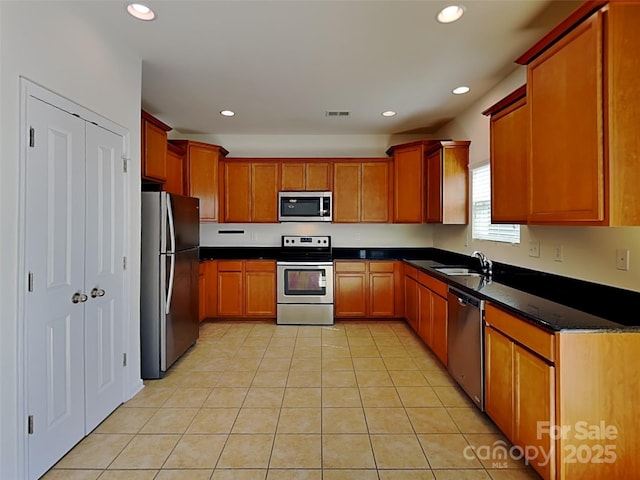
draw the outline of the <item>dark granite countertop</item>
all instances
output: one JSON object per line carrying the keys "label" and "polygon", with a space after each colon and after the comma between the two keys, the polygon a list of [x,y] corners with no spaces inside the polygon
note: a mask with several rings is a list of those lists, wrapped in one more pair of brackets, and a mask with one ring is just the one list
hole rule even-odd
{"label": "dark granite countertop", "polygon": [[[640,301],[640,292],[627,290],[495,262],[491,282],[481,281],[482,277],[460,276],[448,276],[436,271],[432,267],[449,265],[478,267],[477,259],[468,256],[431,247],[425,248],[352,248],[334,247],[332,251],[334,260],[363,259],[373,260],[382,259],[404,260],[445,282],[466,291],[522,317],[543,328],[554,331],[575,330],[640,330],[640,321],[635,310]],[[206,247],[200,247],[200,259],[279,259],[280,247]]]}

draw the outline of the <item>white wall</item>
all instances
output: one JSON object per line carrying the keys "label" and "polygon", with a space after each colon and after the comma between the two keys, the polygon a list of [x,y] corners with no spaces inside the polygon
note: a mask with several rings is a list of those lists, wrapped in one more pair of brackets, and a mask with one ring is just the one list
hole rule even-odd
{"label": "white wall", "polygon": [[22,144],[19,140],[20,101],[19,76],[23,76],[127,128],[130,133],[130,166],[131,216],[129,225],[131,238],[129,267],[132,281],[130,286],[131,302],[131,329],[128,333],[130,361],[126,388],[131,392],[140,386],[139,366],[139,235],[140,145],[141,63],[126,47],[100,36],[84,21],[67,12],[56,2],[20,2],[0,1],[0,106],[0,222],[2,226],[0,241],[0,479],[21,478],[22,457],[18,440],[24,431],[25,419],[19,417],[18,393],[20,388],[18,372],[21,348],[18,342],[20,323],[17,299],[19,288],[25,283],[18,278],[19,252],[18,212],[20,191],[19,152]]}
{"label": "white wall", "polygon": [[[474,250],[482,250],[493,260],[519,266],[632,290],[640,291],[640,227],[525,226],[521,226],[521,244],[509,245],[497,242],[471,240],[471,227],[436,226],[434,230],[434,247],[470,254]],[[490,156],[489,135],[489,119],[480,113],[526,82],[526,68],[520,67],[463,114],[437,132],[439,136],[471,141],[470,152],[470,164],[486,161]],[[616,248],[630,249],[630,270],[624,271],[615,269]],[[540,242],[540,258],[528,257],[528,247],[531,240]],[[555,245],[563,245],[563,262],[554,261]]]}

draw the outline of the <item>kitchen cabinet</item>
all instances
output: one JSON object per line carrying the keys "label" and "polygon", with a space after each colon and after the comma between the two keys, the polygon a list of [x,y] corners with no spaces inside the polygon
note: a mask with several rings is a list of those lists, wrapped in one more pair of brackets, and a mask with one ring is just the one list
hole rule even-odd
{"label": "kitchen cabinet", "polygon": [[218,282],[217,297],[217,317],[255,317],[276,318],[276,262],[269,260],[218,260],[217,265],[217,278]]}
{"label": "kitchen cabinet", "polygon": [[213,260],[200,261],[199,278],[199,303],[200,321],[217,316],[218,273],[217,266],[217,261]]}
{"label": "kitchen cabinet", "polygon": [[163,190],[172,194],[180,195],[184,195],[184,152],[181,147],[168,142],[167,149],[167,154],[166,167],[167,175],[166,180],[163,186]]}
{"label": "kitchen cabinet", "polygon": [[334,267],[334,292],[335,314],[336,318],[353,318],[357,317],[378,318],[388,318],[402,315],[402,296],[397,295],[401,289],[401,263],[397,261],[350,261],[336,260]]}
{"label": "kitchen cabinet", "polygon": [[277,197],[280,180],[279,175],[279,162],[253,161],[241,161],[233,159],[225,161],[223,167],[224,171],[223,180],[223,221],[241,223],[251,222],[264,223],[277,223]]}
{"label": "kitchen cabinet", "polygon": [[416,331],[425,343],[436,355],[445,366],[447,365],[447,352],[448,312],[447,295],[448,285],[419,270],[417,274],[418,310]]}
{"label": "kitchen cabinet", "polygon": [[150,114],[143,110],[141,123],[142,128],[141,137],[142,150],[141,155],[142,162],[141,171],[143,179],[161,183],[165,182],[167,178],[167,133],[171,128]]}
{"label": "kitchen cabinet", "polygon": [[391,220],[391,164],[385,159],[373,161],[359,161],[335,162],[334,166],[333,195],[333,223],[385,223]]}
{"label": "kitchen cabinet", "polygon": [[170,140],[172,144],[180,147],[184,150],[183,171],[184,182],[183,187],[184,195],[195,197],[200,199],[200,222],[217,222],[219,217],[219,160],[229,153],[221,146],[187,140]]}
{"label": "kitchen cabinet", "polygon": [[631,107],[640,104],[640,92],[637,88],[638,57],[640,59],[640,38],[637,27],[640,22],[640,5],[636,2],[607,2],[586,2],[574,14],[516,61],[527,66],[527,82],[530,125],[529,194],[528,224],[640,226],[640,173],[636,155],[640,148],[640,138],[637,134],[637,126],[640,122],[640,109]]}
{"label": "kitchen cabinet", "polygon": [[[555,425],[555,406],[554,335],[529,324],[488,303],[485,314],[486,321],[485,332],[485,408],[487,413],[513,444],[537,452],[554,452],[555,445],[550,436],[540,434],[539,425]],[[534,469],[545,479],[555,478],[555,462],[546,462],[531,457],[530,462]]]}
{"label": "kitchen cabinet", "polygon": [[528,108],[526,96],[526,86],[522,86],[503,99],[482,113],[490,116],[490,161],[491,183],[491,222],[495,224],[504,223],[527,224],[528,194],[529,126]]}
{"label": "kitchen cabinet", "polygon": [[426,159],[426,212],[425,220],[429,223],[452,224],[468,224],[468,193],[469,188],[468,169],[468,155],[470,141],[440,141],[432,143],[425,151]]}
{"label": "kitchen cabinet", "polygon": [[386,153],[393,157],[393,223],[424,223],[425,192],[424,175],[424,142],[415,142],[413,143],[391,147]]}
{"label": "kitchen cabinet", "polygon": [[406,264],[404,266],[404,312],[406,321],[411,326],[414,331],[418,332],[419,317],[419,293],[417,279],[417,269]]}
{"label": "kitchen cabinet", "polygon": [[331,191],[332,175],[332,161],[310,160],[287,159],[281,161],[281,191]]}

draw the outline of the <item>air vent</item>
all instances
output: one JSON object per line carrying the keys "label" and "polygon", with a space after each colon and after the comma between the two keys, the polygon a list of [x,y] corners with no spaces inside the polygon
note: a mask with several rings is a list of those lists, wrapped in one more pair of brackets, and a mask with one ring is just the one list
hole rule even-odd
{"label": "air vent", "polygon": [[337,111],[326,111],[325,114],[328,117],[346,117],[350,116],[350,112],[348,111],[339,111],[335,110]]}

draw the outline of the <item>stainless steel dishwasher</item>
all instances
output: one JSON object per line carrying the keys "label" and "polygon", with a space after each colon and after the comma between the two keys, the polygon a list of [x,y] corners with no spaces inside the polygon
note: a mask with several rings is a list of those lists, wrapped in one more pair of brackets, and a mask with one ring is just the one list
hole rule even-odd
{"label": "stainless steel dishwasher", "polygon": [[448,351],[448,371],[480,409],[484,412],[484,331],[483,327],[484,307],[484,301],[474,297],[453,287],[449,286],[448,293],[448,339],[447,343]]}

